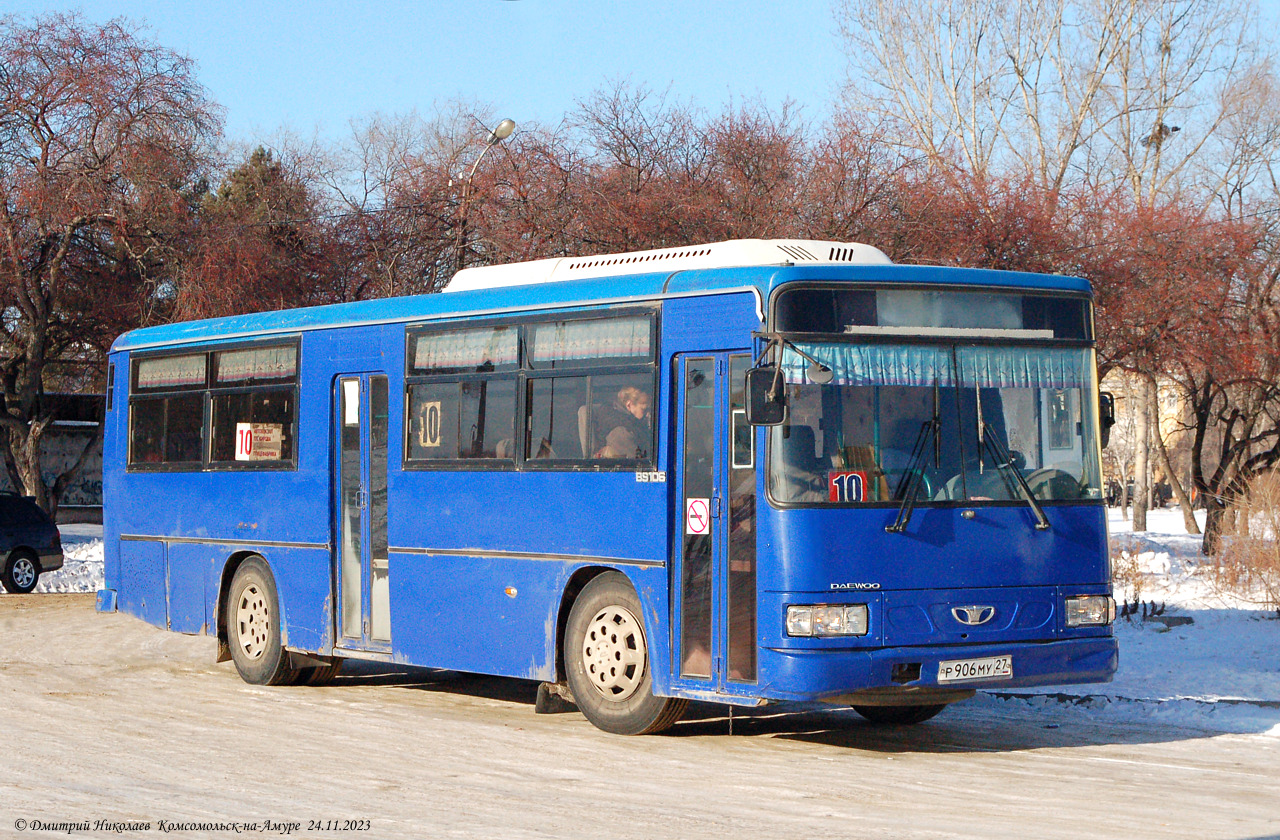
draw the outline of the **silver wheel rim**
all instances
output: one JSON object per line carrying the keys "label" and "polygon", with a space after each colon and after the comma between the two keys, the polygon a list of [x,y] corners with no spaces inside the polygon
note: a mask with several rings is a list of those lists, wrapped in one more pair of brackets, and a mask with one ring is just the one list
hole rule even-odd
{"label": "silver wheel rim", "polygon": [[238,641],[241,651],[251,660],[260,658],[266,650],[270,627],[269,614],[265,597],[261,589],[254,584],[249,584],[241,593],[237,606],[236,620]]}
{"label": "silver wheel rim", "polygon": [[630,611],[620,606],[611,605],[598,612],[588,625],[582,646],[582,657],[587,677],[595,689],[608,700],[618,702],[625,701],[637,692],[643,676],[646,662],[646,645],[640,623]]}
{"label": "silver wheel rim", "polygon": [[12,577],[16,586],[21,589],[27,589],[33,586],[37,575],[34,565],[30,559],[25,557],[16,559],[12,568]]}

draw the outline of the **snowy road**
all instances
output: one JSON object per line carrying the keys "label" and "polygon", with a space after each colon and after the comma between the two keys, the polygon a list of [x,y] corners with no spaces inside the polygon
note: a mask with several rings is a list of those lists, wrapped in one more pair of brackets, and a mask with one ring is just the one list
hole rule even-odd
{"label": "snowy road", "polygon": [[[577,713],[535,716],[532,683],[430,672],[346,677],[327,688],[260,688],[242,684],[229,664],[213,665],[213,640],[161,632],[127,616],[94,614],[91,594],[0,596],[0,836],[40,836],[32,822],[149,820],[152,831],[119,835],[91,830],[75,836],[157,836],[160,822],[301,822],[293,836],[393,838],[456,837],[888,838],[993,837],[1255,838],[1280,835],[1280,740],[1273,727],[1229,734],[1144,720],[1093,719],[1085,709],[1056,703],[987,697],[908,731],[880,730],[845,712],[761,713],[729,722],[710,706],[666,736],[625,739],[596,731]],[[369,831],[307,830],[311,820],[367,820]],[[167,836],[270,836],[228,829],[208,832],[179,830]]]}

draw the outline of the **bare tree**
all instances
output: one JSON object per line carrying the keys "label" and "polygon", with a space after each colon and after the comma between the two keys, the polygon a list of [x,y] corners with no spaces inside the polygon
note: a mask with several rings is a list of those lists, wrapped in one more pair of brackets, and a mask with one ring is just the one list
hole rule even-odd
{"label": "bare tree", "polygon": [[1042,187],[1057,192],[1074,182],[1123,180],[1146,204],[1169,192],[1228,124],[1256,111],[1258,78],[1266,76],[1269,58],[1257,31],[1255,11],[1250,0],[1036,0],[1012,4],[950,0],[844,0],[836,12],[850,62],[847,99],[850,108],[866,109],[904,125],[906,139],[938,163],[957,163],[974,178],[1012,170],[1033,173]]}
{"label": "bare tree", "polygon": [[5,315],[0,340],[0,385],[3,389],[0,445],[15,482],[47,511],[55,511],[62,491],[74,477],[91,448],[67,471],[47,482],[41,471],[40,444],[53,418],[44,398],[47,376],[62,354],[82,355],[88,350],[75,303],[117,291],[102,281],[155,291],[175,239],[165,236],[190,217],[193,187],[206,169],[209,148],[220,127],[215,108],[195,80],[190,60],[148,42],[121,20],[94,27],[75,16],[48,15],[27,23],[15,17],[0,18],[0,294]]}
{"label": "bare tree", "polygon": [[905,139],[936,162],[954,162],[978,179],[1013,168],[1035,174],[1040,186],[1056,193],[1064,188],[1083,151],[1114,115],[1098,107],[1118,59],[1140,22],[1143,5],[1132,0],[1101,0],[1092,3],[1049,0],[1015,3],[932,0],[923,4],[906,0],[845,0],[836,11],[851,66],[846,99],[851,108],[868,110],[905,126]]}

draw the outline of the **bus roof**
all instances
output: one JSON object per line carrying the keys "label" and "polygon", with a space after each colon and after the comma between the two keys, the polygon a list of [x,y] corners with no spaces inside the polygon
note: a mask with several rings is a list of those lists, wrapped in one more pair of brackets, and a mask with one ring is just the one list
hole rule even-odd
{"label": "bus roof", "polygon": [[[817,249],[846,248],[851,259],[814,258],[797,262],[794,255],[765,263],[692,266],[683,263],[708,257],[722,262],[727,249],[692,257],[604,263],[658,252],[575,259],[563,258],[462,271],[447,293],[418,295],[241,315],[143,328],[123,334],[113,343],[112,352],[373,324],[441,320],[610,304],[634,303],[708,294],[753,293],[762,319],[765,301],[778,285],[798,281],[901,283],[915,285],[965,285],[1091,293],[1089,282],[1075,277],[993,270],[893,264],[876,249],[855,243],[803,243],[812,256]],[[763,244],[764,251],[780,242],[796,248],[796,240],[748,240]],[[672,252],[705,250],[711,246],[692,246],[687,249],[663,249]]]}

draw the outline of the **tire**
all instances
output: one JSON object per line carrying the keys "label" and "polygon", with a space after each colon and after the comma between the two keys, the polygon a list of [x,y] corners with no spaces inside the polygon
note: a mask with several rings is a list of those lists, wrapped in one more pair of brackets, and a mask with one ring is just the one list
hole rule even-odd
{"label": "tire", "polygon": [[933,705],[901,706],[852,706],[857,713],[872,723],[895,726],[915,725],[931,719],[946,708],[945,704]]}
{"label": "tire", "polygon": [[310,666],[298,669],[298,675],[293,684],[301,686],[321,686],[330,684],[341,670],[343,661],[340,657],[328,665],[322,666]]}
{"label": "tire", "polygon": [[629,580],[620,572],[606,572],[592,579],[582,590],[570,611],[564,639],[564,655],[569,686],[578,707],[589,721],[601,730],[620,735],[652,734],[667,729],[681,718],[687,706],[687,700],[654,696],[652,692],[651,664],[643,625],[641,604]]}
{"label": "tire", "polygon": [[225,611],[228,642],[235,667],[245,682],[258,685],[282,685],[292,683],[298,676],[281,644],[279,599],[273,577],[265,561],[260,557],[249,557],[236,569],[228,595]]}
{"label": "tire", "polygon": [[28,550],[20,549],[11,553],[5,562],[2,575],[3,586],[8,593],[21,594],[28,594],[35,589],[40,572],[38,558]]}

